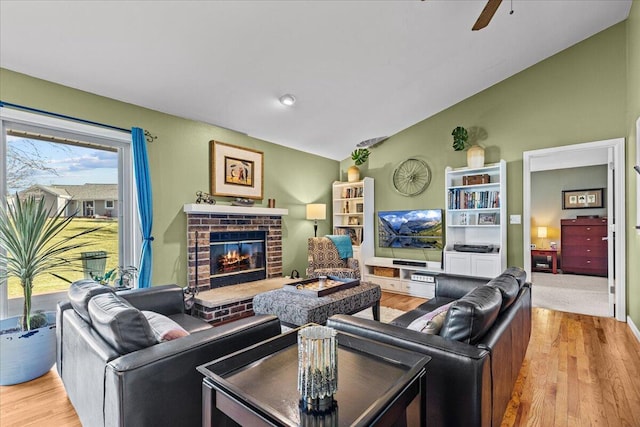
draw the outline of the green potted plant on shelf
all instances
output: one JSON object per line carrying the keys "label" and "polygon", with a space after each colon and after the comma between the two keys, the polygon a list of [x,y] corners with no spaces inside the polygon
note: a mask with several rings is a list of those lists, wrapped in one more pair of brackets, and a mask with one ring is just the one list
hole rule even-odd
{"label": "green potted plant on shelf", "polygon": [[358,167],[367,162],[370,152],[367,148],[360,148],[355,150],[351,154],[351,158],[355,164],[348,168],[348,182],[354,182],[360,180],[360,170]]}
{"label": "green potted plant on shelf", "polygon": [[[467,166],[471,168],[476,168],[484,166],[484,147],[474,143],[478,137],[477,134],[473,141],[470,140],[468,131],[463,126],[458,126],[452,130],[453,142],[453,149],[456,151],[462,151],[467,149]],[[485,131],[478,128],[474,133],[474,135]]]}
{"label": "green potted plant on shelf", "polygon": [[24,382],[38,377],[49,371],[55,362],[56,349],[55,334],[55,313],[32,312],[32,295],[34,284],[34,279],[46,273],[59,277],[56,273],[70,270],[72,263],[80,260],[80,256],[75,256],[76,250],[88,246],[91,242],[78,238],[98,230],[97,227],[85,229],[77,233],[64,236],[63,232],[71,223],[76,214],[65,216],[69,202],[58,211],[46,207],[44,198],[36,199],[33,195],[21,200],[17,193],[15,198],[0,208],[0,245],[4,250],[0,252],[0,278],[6,284],[9,277],[17,277],[23,292],[23,315],[1,320],[0,326],[0,385],[8,385]]}

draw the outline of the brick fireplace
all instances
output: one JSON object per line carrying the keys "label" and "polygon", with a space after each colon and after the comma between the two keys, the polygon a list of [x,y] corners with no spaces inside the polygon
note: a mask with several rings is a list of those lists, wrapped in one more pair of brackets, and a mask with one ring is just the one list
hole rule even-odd
{"label": "brick fireplace", "polygon": [[[183,207],[187,217],[188,284],[191,288],[197,285],[199,290],[207,290],[211,288],[210,284],[211,272],[210,236],[212,232],[233,232],[262,231],[266,232],[266,278],[282,277],[282,216],[289,214],[287,209],[194,204],[188,204]],[[196,257],[198,276],[196,285]]]}
{"label": "brick fireplace", "polygon": [[[199,291],[205,291],[211,289],[211,233],[263,231],[266,233],[265,245],[266,253],[266,278],[282,277],[282,217],[288,214],[288,209],[199,204],[185,204],[184,211],[187,215],[187,233],[188,273],[187,282],[190,287],[198,287]],[[223,323],[231,317],[242,317],[244,312],[252,311],[251,301],[245,301],[237,307],[228,304],[220,307],[196,307],[199,316],[214,323]]]}

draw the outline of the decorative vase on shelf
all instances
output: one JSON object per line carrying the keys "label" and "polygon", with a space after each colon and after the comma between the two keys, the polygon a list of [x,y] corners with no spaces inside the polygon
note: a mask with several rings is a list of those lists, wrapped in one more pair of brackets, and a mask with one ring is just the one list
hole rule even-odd
{"label": "decorative vase on shelf", "polygon": [[472,145],[467,151],[467,166],[470,168],[479,168],[484,166],[484,162],[485,152],[484,148],[478,145]]}
{"label": "decorative vase on shelf", "polygon": [[352,165],[347,169],[348,182],[355,182],[360,180],[360,171],[358,167],[354,165]]}

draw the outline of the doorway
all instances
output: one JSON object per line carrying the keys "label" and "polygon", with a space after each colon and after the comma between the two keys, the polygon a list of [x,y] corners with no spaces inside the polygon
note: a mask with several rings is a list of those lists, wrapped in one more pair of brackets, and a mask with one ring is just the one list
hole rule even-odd
{"label": "doorway", "polygon": [[89,217],[89,218],[93,217],[95,213],[94,206],[94,201],[90,200],[92,201],[84,201],[83,204],[83,216],[85,217]]}
{"label": "doorway", "polygon": [[626,306],[625,245],[625,223],[624,138],[615,139],[523,152],[523,220],[524,266],[530,278],[532,270],[531,255],[532,236],[532,174],[537,172],[605,165],[607,172],[606,210],[607,224],[608,260],[607,289],[609,296],[609,314],[621,321],[625,321]]}

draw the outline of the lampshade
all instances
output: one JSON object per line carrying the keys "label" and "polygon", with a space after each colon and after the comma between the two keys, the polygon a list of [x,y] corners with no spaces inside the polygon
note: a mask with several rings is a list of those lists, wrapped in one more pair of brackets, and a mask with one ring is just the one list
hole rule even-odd
{"label": "lampshade", "polygon": [[326,204],[306,204],[306,220],[326,220]]}
{"label": "lampshade", "polygon": [[537,237],[540,238],[547,238],[547,227],[545,226],[539,226],[541,227],[537,227]]}

